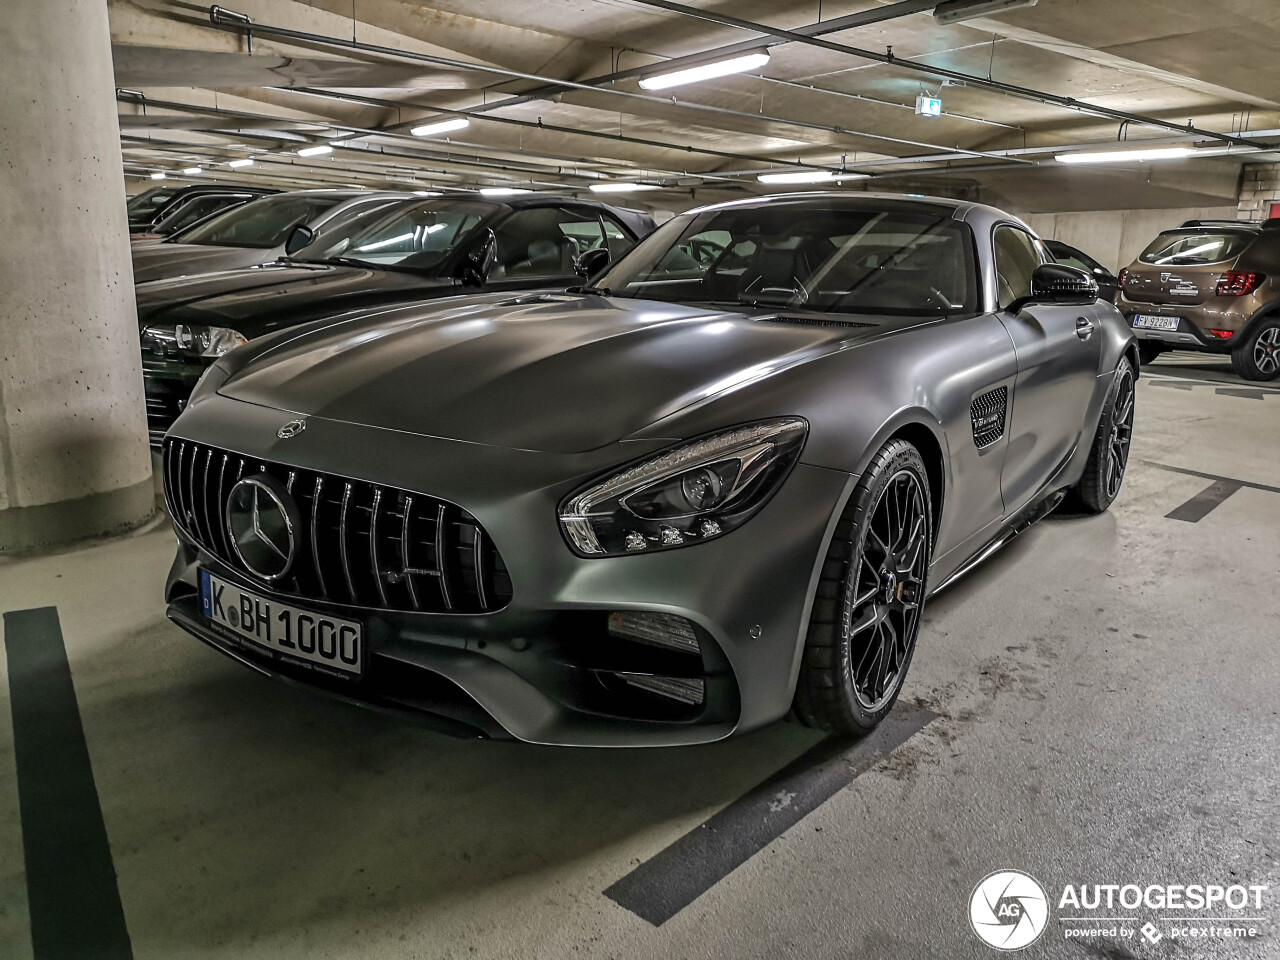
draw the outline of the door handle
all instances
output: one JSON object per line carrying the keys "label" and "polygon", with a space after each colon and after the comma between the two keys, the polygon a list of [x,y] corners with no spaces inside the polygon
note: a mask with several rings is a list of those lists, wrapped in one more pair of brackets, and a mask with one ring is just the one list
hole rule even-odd
{"label": "door handle", "polygon": [[1075,332],[1078,338],[1086,342],[1091,337],[1095,327],[1094,323],[1085,317],[1077,317],[1075,325]]}

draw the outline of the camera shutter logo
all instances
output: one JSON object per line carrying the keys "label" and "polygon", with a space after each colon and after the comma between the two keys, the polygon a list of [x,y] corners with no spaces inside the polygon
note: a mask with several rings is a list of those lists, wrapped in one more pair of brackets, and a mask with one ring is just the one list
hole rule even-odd
{"label": "camera shutter logo", "polygon": [[1013,951],[1029,946],[1041,936],[1046,928],[1049,910],[1047,897],[1043,887],[1032,877],[1017,870],[1003,870],[992,873],[979,882],[972,892],[969,903],[969,919],[973,931],[984,943],[998,950]]}

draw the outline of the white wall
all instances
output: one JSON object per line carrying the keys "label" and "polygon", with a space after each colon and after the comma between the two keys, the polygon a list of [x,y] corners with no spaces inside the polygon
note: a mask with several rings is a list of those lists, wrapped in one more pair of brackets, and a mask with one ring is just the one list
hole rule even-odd
{"label": "white wall", "polygon": [[1024,214],[1023,219],[1044,238],[1059,240],[1078,248],[1096,259],[1114,272],[1132,262],[1146,245],[1162,230],[1174,227],[1188,219],[1237,219],[1237,209],[1234,205],[1196,208],[1113,210],[1062,213]]}

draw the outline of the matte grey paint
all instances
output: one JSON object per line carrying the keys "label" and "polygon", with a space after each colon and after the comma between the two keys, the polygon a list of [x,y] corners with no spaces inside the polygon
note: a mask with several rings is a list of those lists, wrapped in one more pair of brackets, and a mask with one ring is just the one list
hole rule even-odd
{"label": "matte grey paint", "polygon": [[[515,596],[506,610],[482,616],[402,615],[373,641],[378,652],[428,667],[458,683],[517,738],[548,743],[614,745],[705,742],[774,721],[789,710],[818,569],[841,509],[871,457],[889,437],[905,431],[937,464],[941,500],[930,584],[939,585],[1038,503],[1080,479],[1117,362],[1132,347],[1132,333],[1112,305],[1031,305],[1015,317],[998,312],[990,238],[997,223],[1018,223],[993,208],[957,202],[795,195],[759,203],[910,204],[941,209],[972,227],[983,277],[984,313],[947,320],[851,317],[871,326],[812,325],[678,305],[583,294],[487,295],[386,310],[264,337],[222,359],[170,433],[254,456],[426,493],[464,506],[489,530],[511,572]],[[565,496],[618,466],[682,440],[747,421],[802,415],[811,429],[799,464],[760,514],[722,538],[677,550],[610,558],[578,559],[562,541],[555,511]],[[713,635],[730,661],[742,704],[737,722],[706,726],[609,720],[568,711],[521,677],[522,665],[538,655],[537,627],[550,611],[617,608],[662,611],[689,617]],[[973,397],[1002,384],[1010,389],[1006,436],[978,451],[968,410]],[[170,577],[169,597],[190,589],[199,557],[183,542]],[[309,418],[306,431],[292,440],[277,440],[279,425],[299,415]],[[527,652],[494,641],[534,636]],[[1087,340],[1075,333],[1081,316],[1094,325]]]}

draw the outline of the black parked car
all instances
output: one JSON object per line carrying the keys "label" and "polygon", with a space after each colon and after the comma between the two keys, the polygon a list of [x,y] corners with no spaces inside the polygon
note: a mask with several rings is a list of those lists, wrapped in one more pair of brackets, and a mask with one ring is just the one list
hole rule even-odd
{"label": "black parked car", "polygon": [[273,263],[231,271],[138,284],[135,288],[142,343],[148,422],[152,443],[158,444],[202,374],[217,357],[257,336],[362,308],[448,296],[470,291],[565,287],[598,270],[654,227],[651,216],[593,201],[530,195],[493,200],[470,196],[403,201],[341,223],[316,235],[300,226],[285,248],[291,254]]}
{"label": "black parked car", "polygon": [[927,600],[1069,496],[1086,513],[1104,512],[1122,489],[1133,419],[1137,359],[1134,333],[1085,271],[1052,261],[1026,226],[999,210],[966,202],[853,194],[813,194],[732,202],[676,216],[580,291],[465,297],[354,315],[321,328],[268,336],[217,361],[164,442],[166,497],[180,543],[166,586],[169,616],[201,640],[250,668],[370,704],[449,717],[460,728],[544,743],[617,746],[707,742],[770,723],[794,709],[804,723],[845,734],[870,730],[890,711],[907,674]]}
{"label": "black parked car", "polygon": [[194,201],[202,200],[204,207],[203,217],[216,211],[208,208],[209,201],[203,198],[216,198],[211,202],[228,201],[240,203],[280,191],[270,188],[220,185],[215,184],[197,184],[184,187],[155,187],[129,198],[126,205],[130,236],[152,235],[154,229],[162,219],[171,215]]}
{"label": "black parked car", "polygon": [[1079,249],[1057,240],[1048,240],[1044,242],[1057,262],[1071,265],[1090,273],[1099,286],[1099,297],[1111,303],[1115,303],[1118,287],[1118,281],[1116,275],[1094,259]]}

